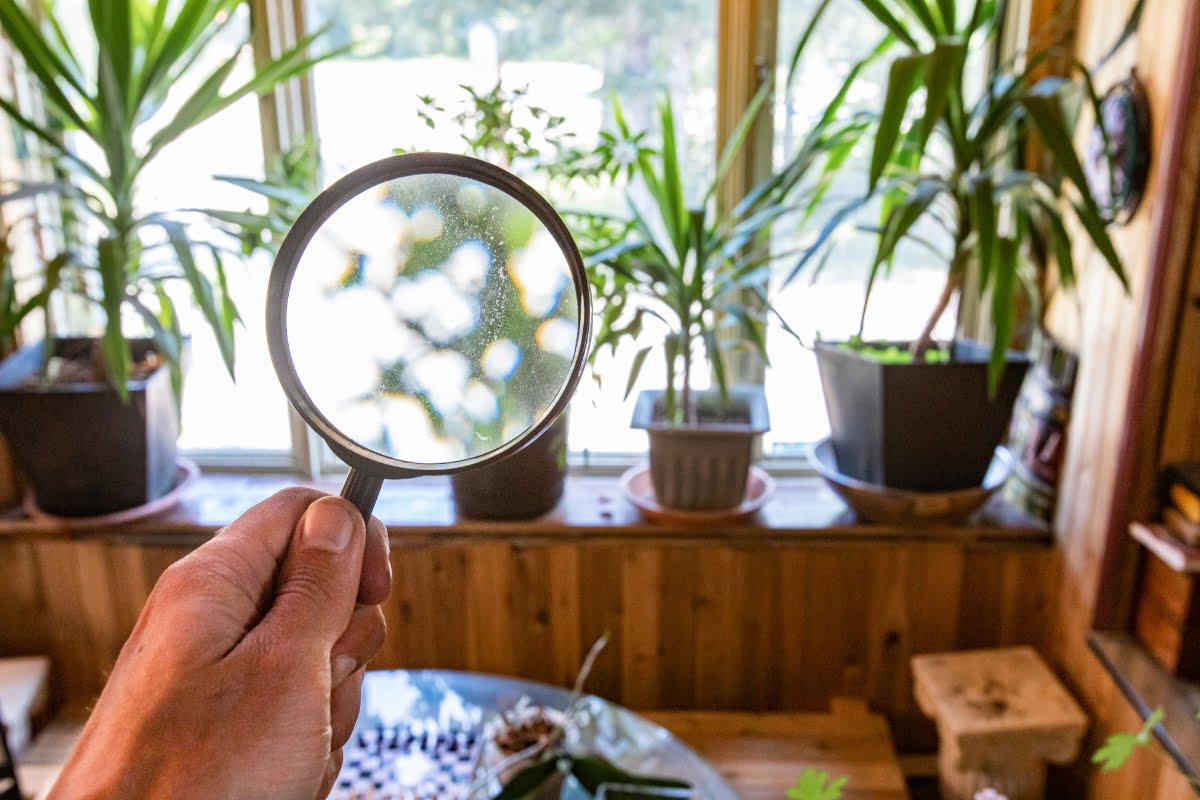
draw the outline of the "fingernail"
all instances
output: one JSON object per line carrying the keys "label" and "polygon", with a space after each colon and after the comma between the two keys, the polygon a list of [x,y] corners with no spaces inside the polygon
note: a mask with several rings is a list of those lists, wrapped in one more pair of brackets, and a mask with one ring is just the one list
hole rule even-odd
{"label": "fingernail", "polygon": [[332,681],[332,686],[338,686],[356,670],[357,666],[357,660],[351,656],[343,654],[337,656],[333,659],[331,673]]}
{"label": "fingernail", "polygon": [[335,552],[343,550],[347,547],[352,536],[355,521],[342,503],[322,499],[315,502],[309,507],[305,514],[302,531],[302,537],[305,543],[317,548]]}

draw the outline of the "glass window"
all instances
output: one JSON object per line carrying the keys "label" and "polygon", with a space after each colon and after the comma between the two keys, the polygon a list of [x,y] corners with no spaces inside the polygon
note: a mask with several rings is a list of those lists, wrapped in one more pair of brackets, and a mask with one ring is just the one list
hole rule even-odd
{"label": "glass window", "polygon": [[[878,225],[879,206],[864,208],[855,226],[840,229],[832,253],[815,282],[804,272],[780,292],[782,279],[792,271],[796,259],[781,260],[773,277],[776,307],[792,329],[809,344],[818,337],[829,340],[843,339],[858,333],[868,269],[875,254],[876,236],[868,229]],[[779,166],[792,154],[835,96],[854,63],[875,46],[886,33],[882,26],[856,3],[840,4],[824,16],[788,91],[776,97],[774,163]],[[774,323],[767,334],[771,365],[766,372],[766,387],[773,428],[764,439],[764,453],[776,456],[804,455],[808,444],[828,435],[829,427],[814,354]],[[915,339],[941,291],[946,273],[936,255],[910,239],[899,246],[891,271],[876,282],[862,332],[870,339],[906,340]],[[867,191],[871,136],[860,142],[827,195],[828,212],[819,212],[802,227],[785,223],[776,228],[775,246],[783,252],[811,242],[832,210]],[[820,0],[797,0],[780,5],[778,27],[779,85],[783,85],[794,47]],[[885,56],[864,70],[842,109],[847,116],[859,111],[877,111],[882,104],[891,56]],[[937,247],[946,233],[934,224],[924,224],[918,235]],[[952,307],[943,317],[934,335],[947,338],[953,334],[955,311]]]}
{"label": "glass window", "polygon": [[[466,151],[452,117],[467,97],[463,84],[485,94],[499,83],[506,91],[527,90],[521,101],[564,119],[563,126],[582,148],[594,143],[603,124],[609,92],[617,94],[633,127],[652,127],[658,96],[669,91],[682,129],[689,177],[698,192],[713,170],[716,105],[716,0],[586,0],[526,0],[501,4],[486,0],[467,0],[449,5],[441,0],[310,0],[310,26],[331,25],[331,46],[357,42],[356,54],[317,65],[313,78],[325,179],[331,180],[364,163],[391,154],[395,148]],[[626,374],[642,342],[629,342],[614,355],[600,358],[601,384],[585,377],[572,404],[571,449],[587,453],[638,452],[645,449],[645,434],[629,428],[633,398],[623,400]],[[588,188],[554,200],[621,211],[623,194],[619,187],[599,191]],[[663,385],[663,366],[650,359],[643,370],[642,389]],[[419,98],[427,96],[446,112],[431,114]],[[645,345],[658,334],[647,330]],[[524,119],[537,132],[537,121]]]}
{"label": "glass window", "polygon": [[[182,328],[191,338],[184,383],[180,446],[187,451],[289,451],[291,444],[287,405],[270,363],[264,335],[265,287],[271,263],[263,256],[246,259],[232,253],[223,259],[231,292],[243,321],[236,331],[236,384],[230,377],[221,358],[216,339],[183,287],[175,287]],[[221,235],[202,215],[186,213],[190,209],[215,208],[264,210],[257,196],[214,179],[214,175],[261,177],[265,165],[257,99],[252,94],[184,134],[161,151],[141,175],[136,202],[140,210],[185,213],[192,238],[222,241]],[[253,57],[249,47],[250,15],[248,5],[238,5],[234,14],[155,116],[167,120],[206,76],[239,47],[244,49],[225,87],[243,84],[253,73]],[[94,62],[95,45],[85,6],[76,0],[78,11],[58,14],[82,63]],[[103,157],[94,143],[77,133],[72,143],[85,158],[97,163]],[[167,251],[148,246],[142,258],[153,259]]]}

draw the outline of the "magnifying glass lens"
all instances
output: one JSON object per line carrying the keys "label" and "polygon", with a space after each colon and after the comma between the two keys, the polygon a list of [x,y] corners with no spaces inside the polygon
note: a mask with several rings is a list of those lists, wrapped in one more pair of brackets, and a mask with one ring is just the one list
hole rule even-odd
{"label": "magnifying glass lens", "polygon": [[485,455],[516,439],[546,415],[571,377],[579,332],[580,310],[569,262],[548,227],[523,203],[501,189],[470,178],[445,174],[416,174],[370,186],[337,208],[314,233],[296,264],[287,305],[286,326],[295,372],[316,409],[345,437],[386,458],[426,465],[448,464]]}

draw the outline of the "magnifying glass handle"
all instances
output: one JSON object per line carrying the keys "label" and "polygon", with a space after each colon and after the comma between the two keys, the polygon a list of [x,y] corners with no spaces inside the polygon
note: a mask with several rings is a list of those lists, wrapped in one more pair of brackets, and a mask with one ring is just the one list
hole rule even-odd
{"label": "magnifying glass handle", "polygon": [[383,480],[370,474],[351,469],[341,492],[341,497],[350,500],[361,513],[365,522],[369,522],[374,507],[382,486]]}

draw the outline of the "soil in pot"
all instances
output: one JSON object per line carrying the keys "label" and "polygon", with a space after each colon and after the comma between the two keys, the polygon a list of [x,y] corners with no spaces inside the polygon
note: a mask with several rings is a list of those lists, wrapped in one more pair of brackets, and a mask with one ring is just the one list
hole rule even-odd
{"label": "soil in pot", "polygon": [[[28,479],[40,509],[56,516],[96,516],[139,506],[168,493],[174,481],[178,431],[177,412],[168,373],[152,355],[153,344],[149,339],[130,342],[134,362],[143,365],[142,378],[129,381],[129,399],[125,403],[107,383],[90,381],[74,382],[71,377],[93,376],[95,339],[56,339],[51,359],[43,359],[44,343],[25,348],[0,364],[0,428],[9,441],[17,464]],[[45,371],[42,364],[58,365]]]}
{"label": "soil in pot", "polygon": [[987,373],[990,348],[961,339],[947,352],[923,363],[886,355],[907,350],[903,343],[895,343],[880,354],[867,355],[843,343],[818,342],[816,350],[838,468],[843,474],[872,484],[913,491],[952,491],[980,485],[1008,424],[1029,361],[1024,355],[1012,352],[994,397],[988,395]]}
{"label": "soil in pot", "polygon": [[672,424],[664,414],[665,402],[661,391],[644,391],[639,397],[632,424],[648,431],[650,442],[650,469],[657,502],[665,507],[678,510],[710,510],[734,508],[742,502],[753,456],[755,440],[770,427],[765,395],[760,387],[740,387],[730,390],[727,404],[723,402],[718,391],[694,392],[697,422],[687,424]]}

